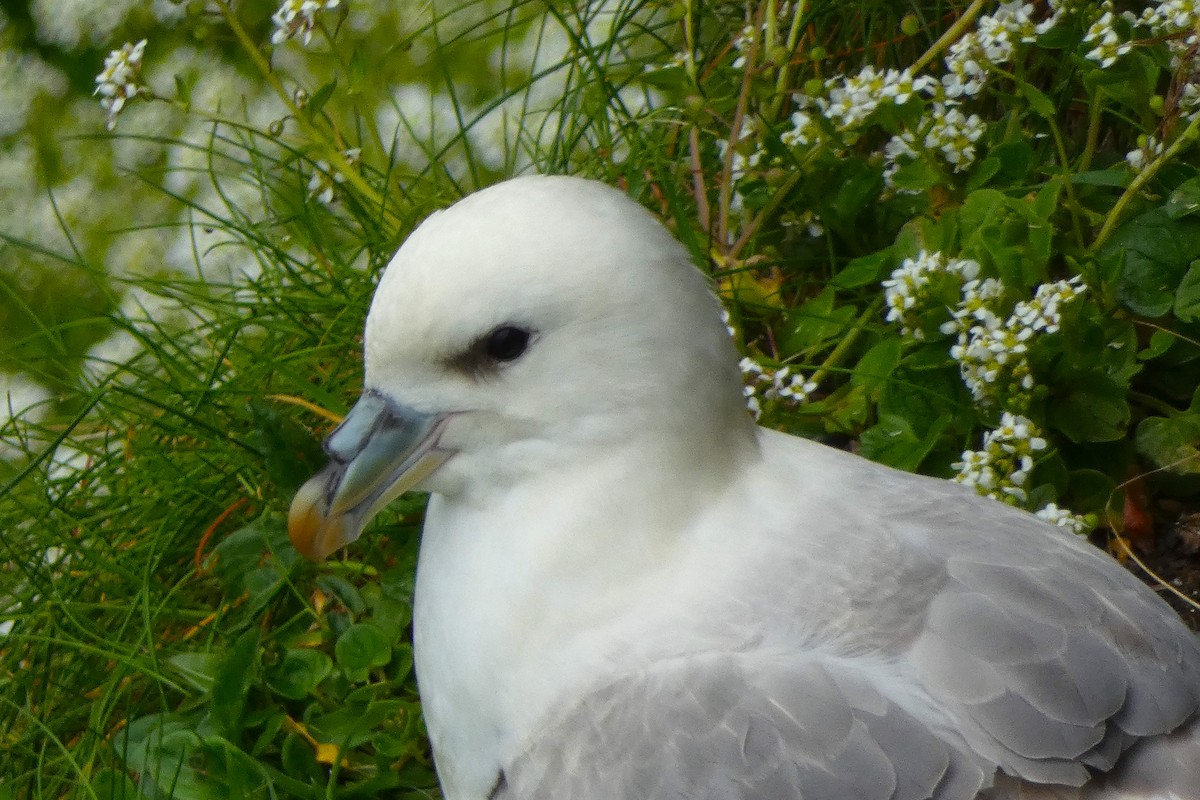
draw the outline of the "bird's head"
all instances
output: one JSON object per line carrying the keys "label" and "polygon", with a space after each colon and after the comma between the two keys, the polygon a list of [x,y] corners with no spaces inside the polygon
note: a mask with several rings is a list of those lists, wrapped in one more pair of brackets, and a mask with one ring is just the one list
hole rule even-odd
{"label": "bird's head", "polygon": [[371,305],[365,332],[365,389],[362,397],[325,444],[331,463],[301,488],[292,504],[288,527],[299,550],[317,559],[354,540],[369,519],[400,493],[412,489],[453,496],[501,488],[530,475],[552,471],[582,459],[628,447],[674,448],[682,458],[719,457],[731,438],[746,438],[750,424],[743,408],[734,348],[719,317],[719,305],[682,246],[643,208],[604,184],[567,177],[525,177],[493,186],[431,216],[403,243],[382,278]]}

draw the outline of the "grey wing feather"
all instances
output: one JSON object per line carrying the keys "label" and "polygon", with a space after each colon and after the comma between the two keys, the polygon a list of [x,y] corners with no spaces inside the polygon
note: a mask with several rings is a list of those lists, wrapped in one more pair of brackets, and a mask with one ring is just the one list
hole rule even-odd
{"label": "grey wing feather", "polygon": [[[570,798],[577,800],[938,800],[1013,799],[1118,800],[1143,796],[1164,800],[1197,800],[1200,772],[1200,642],[1154,594],[1109,558],[1074,536],[1053,530],[1031,516],[930,480],[888,472],[860,492],[886,505],[887,514],[868,506],[864,517],[905,554],[886,586],[865,581],[849,587],[850,602],[889,620],[888,611],[904,612],[893,637],[846,627],[843,659],[804,650],[804,641],[773,659],[762,653],[717,653],[669,659],[587,690],[540,729],[540,734],[506,767],[501,799]],[[773,595],[750,607],[769,608],[771,600],[802,616],[812,595],[777,597],[778,583],[768,581]]]}
{"label": "grey wing feather", "polygon": [[[1200,705],[1200,642],[1162,601],[1111,559],[1075,537],[1051,529],[1023,513],[1000,508],[989,499],[965,503],[956,496],[942,518],[924,508],[932,548],[944,558],[945,582],[929,600],[923,629],[904,655],[917,670],[917,679],[967,739],[969,746],[1009,774],[1028,781],[1078,786],[1092,778],[1095,770],[1106,772],[1138,738],[1169,733],[1196,716]],[[987,520],[987,530],[979,530],[979,520]]]}
{"label": "grey wing feather", "polygon": [[846,662],[813,658],[772,658],[759,655],[715,654],[668,660],[585,694],[570,710],[548,726],[505,771],[505,788],[496,798],[539,798],[675,800],[921,800],[970,800],[990,778],[990,768],[971,755],[961,742],[946,742],[877,689],[866,676]]}

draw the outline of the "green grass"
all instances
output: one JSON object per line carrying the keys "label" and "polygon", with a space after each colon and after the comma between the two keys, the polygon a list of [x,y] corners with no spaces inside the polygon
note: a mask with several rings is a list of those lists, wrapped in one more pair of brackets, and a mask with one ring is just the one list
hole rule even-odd
{"label": "green grass", "polygon": [[[0,646],[0,797],[437,797],[406,641],[422,498],[399,501],[346,554],[318,567],[301,560],[287,541],[282,517],[293,491],[322,461],[319,442],[361,389],[360,332],[374,284],[400,240],[422,217],[473,189],[519,171],[572,172],[619,184],[659,214],[715,278],[732,312],[740,347],[770,371],[788,365],[820,384],[806,403],[763,397],[763,423],[797,432],[855,439],[872,459],[945,476],[1009,406],[973,400],[938,328],[958,288],[927,309],[923,342],[884,322],[881,280],[921,248],[978,259],[987,275],[1005,279],[1009,307],[1043,282],[1082,273],[1090,290],[1030,353],[1039,386],[1021,408],[1049,441],[1027,484],[1030,509],[1053,501],[1119,529],[1123,481],[1143,471],[1159,495],[1194,503],[1200,435],[1200,305],[1195,254],[1154,244],[1192,236],[1200,178],[1186,156],[1192,140],[1151,102],[1173,84],[1164,42],[1148,42],[1112,69],[1087,62],[1078,20],[1050,41],[1033,44],[968,107],[988,122],[976,165],[961,173],[925,154],[896,174],[903,193],[885,189],[879,151],[890,136],[916,123],[925,106],[890,108],[854,132],[827,130],[818,146],[785,147],[793,91],[859,67],[941,63],[929,49],[973,4],[940,2],[853,3],[807,2],[802,25],[770,27],[778,42],[735,69],[732,41],[745,22],[741,4],[618,2],[602,7],[536,3],[436,6],[420,20],[384,15],[373,28],[354,29],[336,12],[323,17],[312,53],[287,43],[268,74],[258,44],[269,39],[269,4],[191,21],[151,42],[183,41],[189,25],[245,80],[279,88],[280,125],[256,123],[246,100],[197,105],[195,77],[183,77],[169,107],[173,133],[116,131],[121,142],[153,154],[139,168],[103,167],[125,200],[95,208],[96,223],[64,219],[53,245],[7,235],[4,254],[48,275],[36,293],[3,274],[8,360],[55,391],[42,420],[5,423],[0,434],[21,456],[0,461],[0,619],[12,623]],[[316,161],[337,161],[349,146],[363,151],[329,207],[307,190]],[[187,232],[192,274],[116,263],[122,252],[152,263],[163,239]],[[411,80],[440,98],[447,125],[434,130],[387,88]],[[1150,132],[1180,144],[1137,178],[1124,165],[1123,154]],[[104,364],[88,348],[119,330],[134,357]],[[44,148],[91,153],[112,142],[96,128]],[[826,231],[813,239],[786,220],[816,210]],[[717,143],[750,118],[758,127],[745,143],[723,151]],[[489,151],[484,134],[501,108],[507,116],[504,141]],[[730,152],[768,154],[738,178]],[[379,128],[388,115],[400,119],[400,144]],[[763,2],[750,11],[765,22],[778,7]],[[86,302],[70,304],[70,288],[87,287]],[[252,277],[211,270],[220,260]],[[692,63],[670,63],[690,42]]]}

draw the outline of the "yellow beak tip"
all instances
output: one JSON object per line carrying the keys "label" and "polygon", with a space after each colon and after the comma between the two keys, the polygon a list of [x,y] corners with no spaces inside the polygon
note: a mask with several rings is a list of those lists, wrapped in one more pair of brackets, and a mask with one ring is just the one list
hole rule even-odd
{"label": "yellow beak tip", "polygon": [[290,506],[288,517],[288,530],[290,539],[298,551],[308,559],[316,561],[326,558],[347,542],[343,519],[339,516],[330,516],[322,511],[322,496],[326,481],[319,475],[306,482],[297,493]]}

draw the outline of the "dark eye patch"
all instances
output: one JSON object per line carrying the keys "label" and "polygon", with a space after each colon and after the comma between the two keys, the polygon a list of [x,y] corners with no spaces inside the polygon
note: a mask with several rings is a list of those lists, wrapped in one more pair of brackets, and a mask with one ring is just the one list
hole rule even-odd
{"label": "dark eye patch", "polygon": [[492,359],[503,362],[514,360],[524,353],[530,340],[530,331],[512,325],[504,325],[495,329],[485,337],[485,352]]}
{"label": "dark eye patch", "polygon": [[526,352],[534,334],[530,329],[517,325],[507,323],[498,326],[476,340],[464,351],[448,359],[448,364],[456,370],[474,377],[484,376],[495,372],[501,365],[517,360]]}

